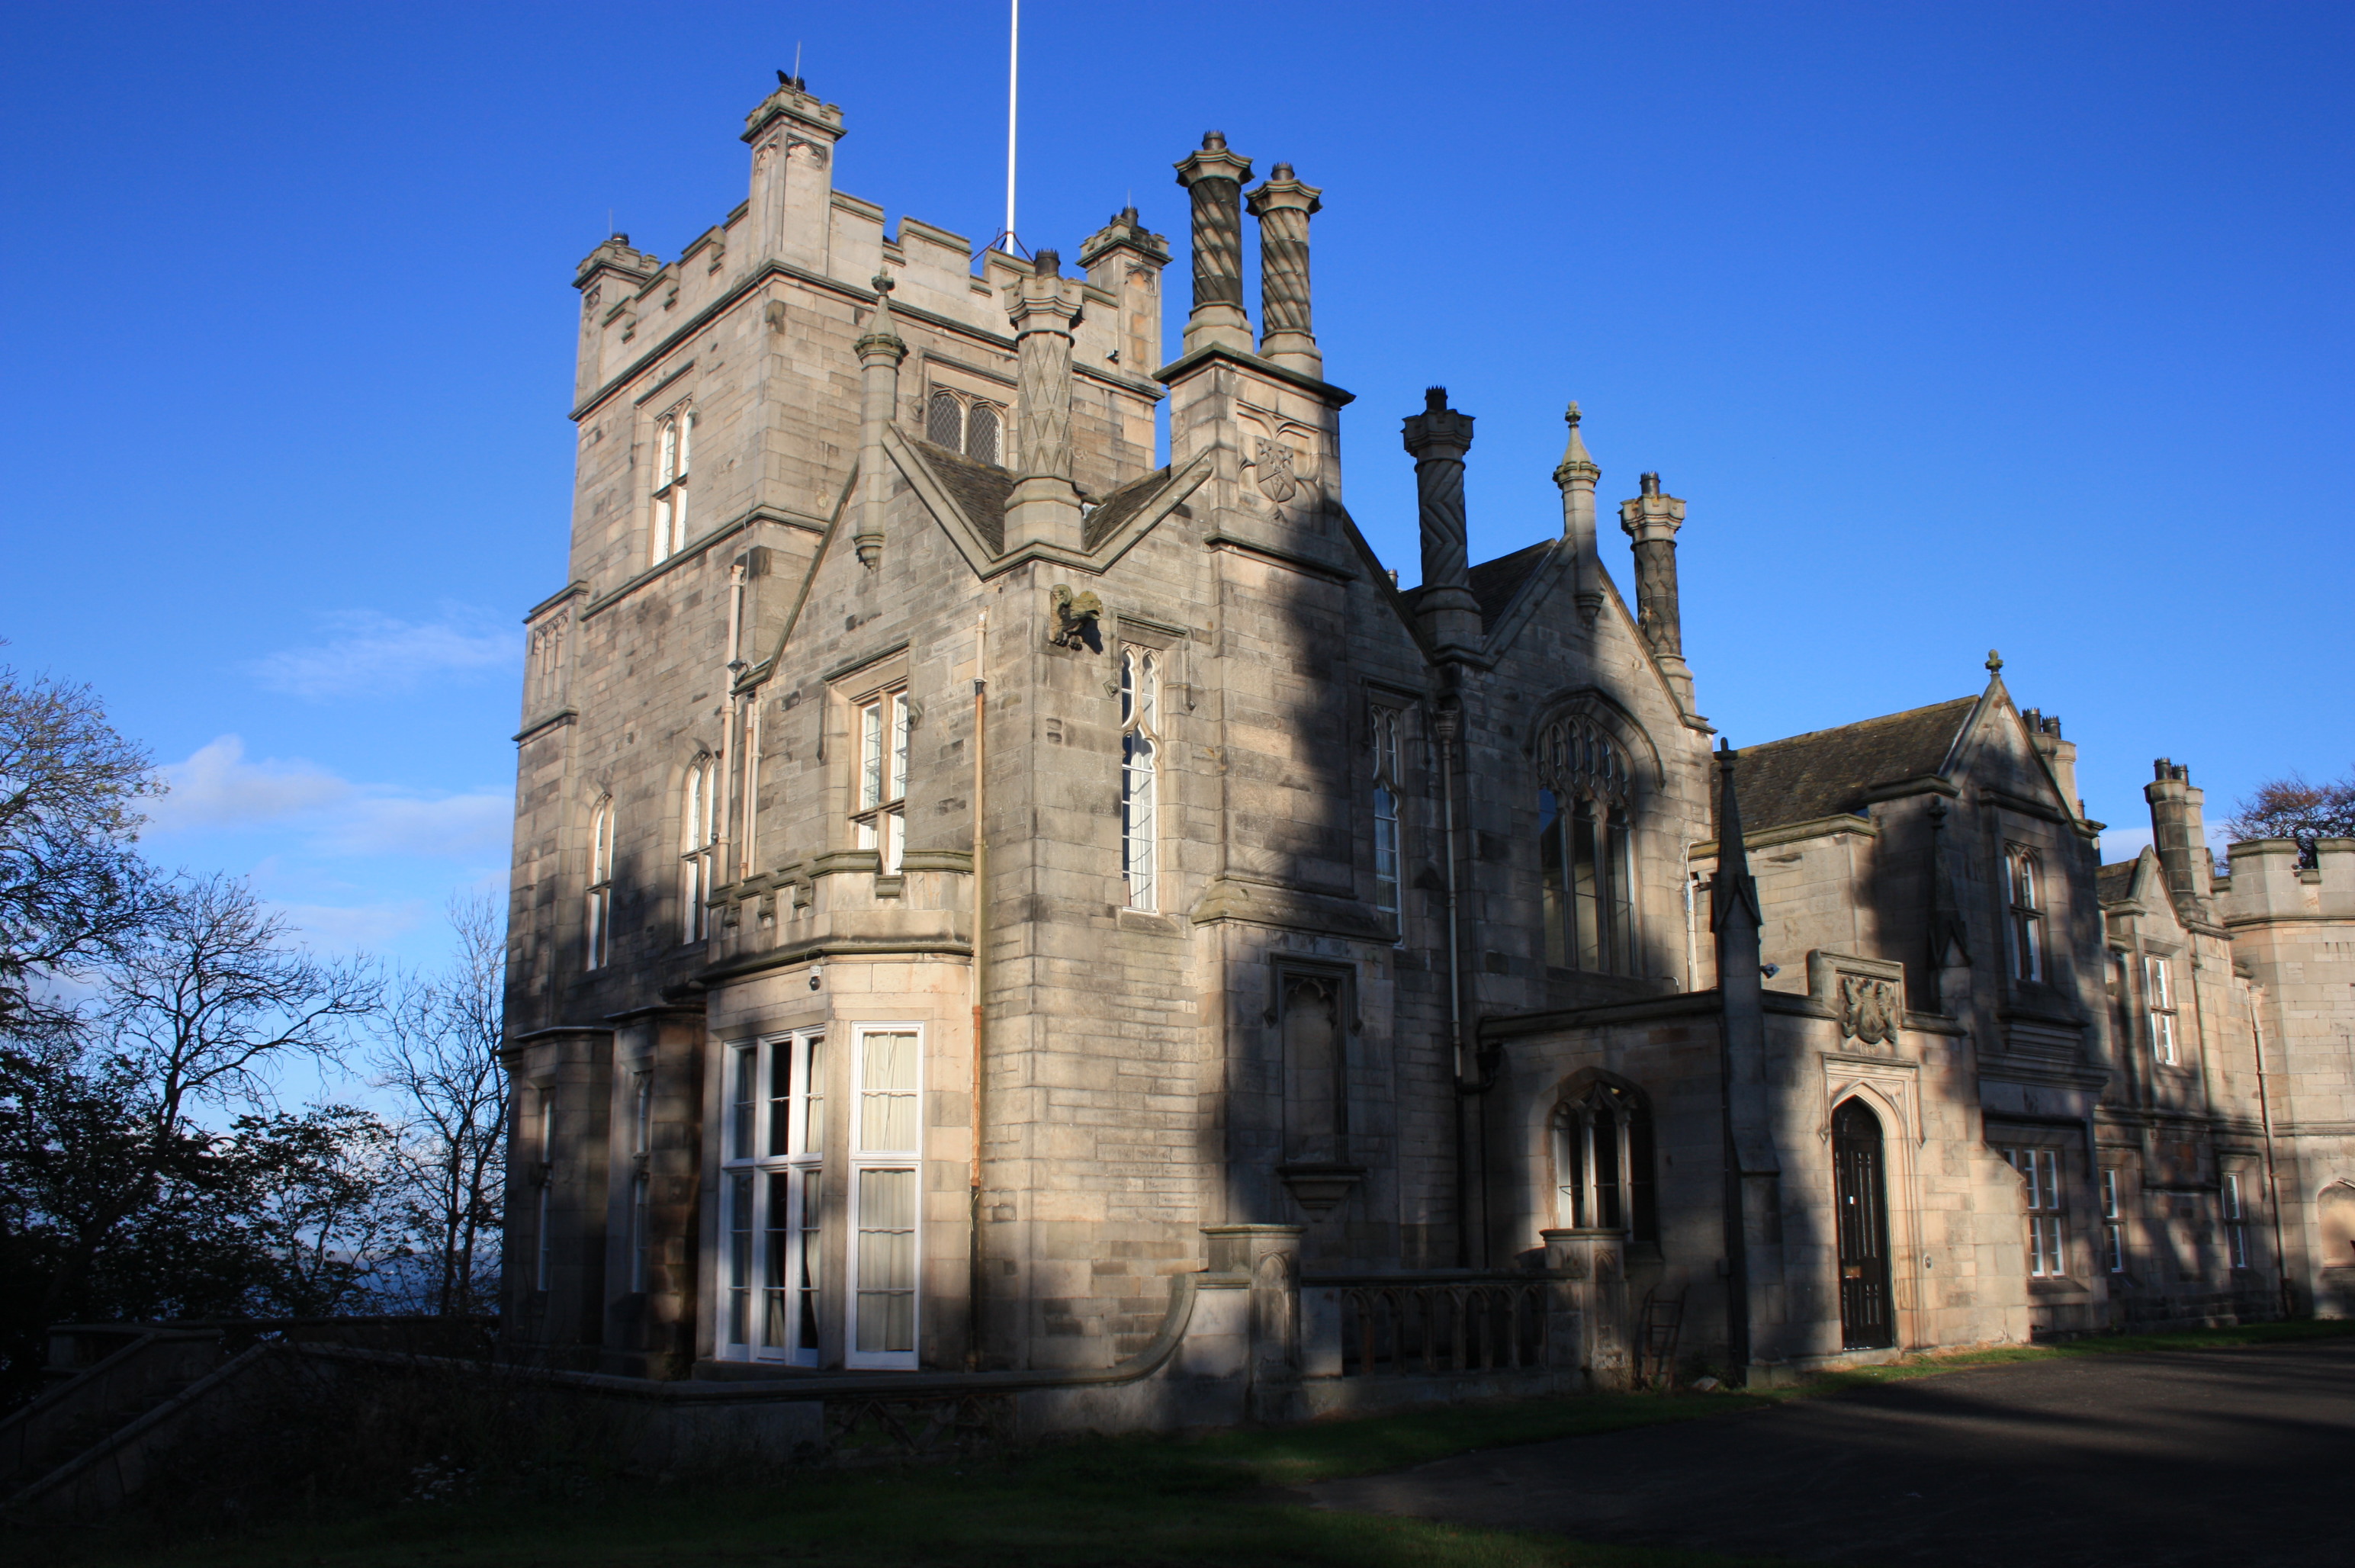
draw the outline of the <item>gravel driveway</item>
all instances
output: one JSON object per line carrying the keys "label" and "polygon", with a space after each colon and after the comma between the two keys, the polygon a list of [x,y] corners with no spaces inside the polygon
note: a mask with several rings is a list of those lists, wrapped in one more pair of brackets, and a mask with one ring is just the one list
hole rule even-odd
{"label": "gravel driveway", "polygon": [[2355,1342],[2094,1357],[1970,1370],[1711,1419],[1475,1453],[1398,1473],[1324,1483],[1309,1488],[1318,1506],[1561,1532],[1570,1537],[1828,1563],[2074,1568],[2355,1564]]}

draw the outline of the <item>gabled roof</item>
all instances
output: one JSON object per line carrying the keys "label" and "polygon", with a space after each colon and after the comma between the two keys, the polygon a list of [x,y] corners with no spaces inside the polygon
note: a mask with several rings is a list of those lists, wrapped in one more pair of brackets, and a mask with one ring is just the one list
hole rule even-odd
{"label": "gabled roof", "polygon": [[1155,497],[1172,472],[1165,466],[1114,490],[1089,512],[1084,522],[1082,548],[1092,552]]}
{"label": "gabled roof", "polygon": [[1735,773],[1745,837],[1774,827],[1816,820],[1860,809],[1873,786],[1939,773],[1980,698],[1965,698],[1741,750]]}
{"label": "gabled roof", "polygon": [[2097,869],[2096,887],[2098,901],[2104,904],[2121,902],[2131,897],[2136,875],[2141,861],[2138,855],[2135,859],[2102,866]]}

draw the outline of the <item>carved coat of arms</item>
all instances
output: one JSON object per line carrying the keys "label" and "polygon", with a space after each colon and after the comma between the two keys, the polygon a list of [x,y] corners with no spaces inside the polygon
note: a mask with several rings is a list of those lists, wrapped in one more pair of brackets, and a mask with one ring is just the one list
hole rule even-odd
{"label": "carved coat of arms", "polygon": [[1293,467],[1294,456],[1292,449],[1277,441],[1263,437],[1258,440],[1254,460],[1259,488],[1269,500],[1279,505],[1290,500],[1300,487]]}
{"label": "carved coat of arms", "polygon": [[1866,1044],[1894,1043],[1898,1034],[1899,989],[1892,981],[1849,975],[1841,979],[1841,1026],[1843,1034]]}

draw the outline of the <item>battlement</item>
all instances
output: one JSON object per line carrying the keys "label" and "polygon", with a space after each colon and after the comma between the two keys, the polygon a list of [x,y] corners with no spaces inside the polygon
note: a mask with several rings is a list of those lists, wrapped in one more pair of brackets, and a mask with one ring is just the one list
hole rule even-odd
{"label": "battlement", "polygon": [[2273,918],[2355,918],[2355,838],[2324,838],[2317,841],[2317,866],[2300,869],[2298,844],[2290,838],[2240,841],[2229,846],[2230,874],[2216,880],[2220,902],[2227,923],[2236,924]]}
{"label": "battlement", "polygon": [[[894,309],[905,317],[970,334],[986,347],[1012,353],[1007,293],[1030,268],[997,249],[976,252],[966,235],[909,216],[890,233],[882,206],[833,187],[834,143],[844,133],[842,112],[787,81],[749,116],[743,139],[751,145],[749,197],[667,263],[616,234],[590,252],[575,272],[583,304],[576,378],[576,415],[623,385],[678,338],[772,275],[780,273],[871,303],[873,276],[888,269],[895,282]],[[1074,330],[1074,369],[1158,392],[1148,378],[1158,361],[1158,272],[1169,257],[1166,240],[1140,228],[1131,208],[1081,248],[1088,307]]]}

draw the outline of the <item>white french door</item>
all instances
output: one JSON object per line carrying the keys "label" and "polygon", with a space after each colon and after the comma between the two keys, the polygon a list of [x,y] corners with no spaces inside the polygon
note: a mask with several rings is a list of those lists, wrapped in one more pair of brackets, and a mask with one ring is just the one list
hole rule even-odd
{"label": "white french door", "polygon": [[727,1046],[723,1139],[721,1289],[718,1341],[722,1359],[818,1365],[821,1341],[825,1035],[810,1029]]}
{"label": "white french door", "polygon": [[913,1025],[859,1026],[854,1036],[850,1219],[851,1234],[849,1295],[851,1319],[845,1363],[853,1368],[913,1368],[918,1365],[921,1175],[921,1030]]}

